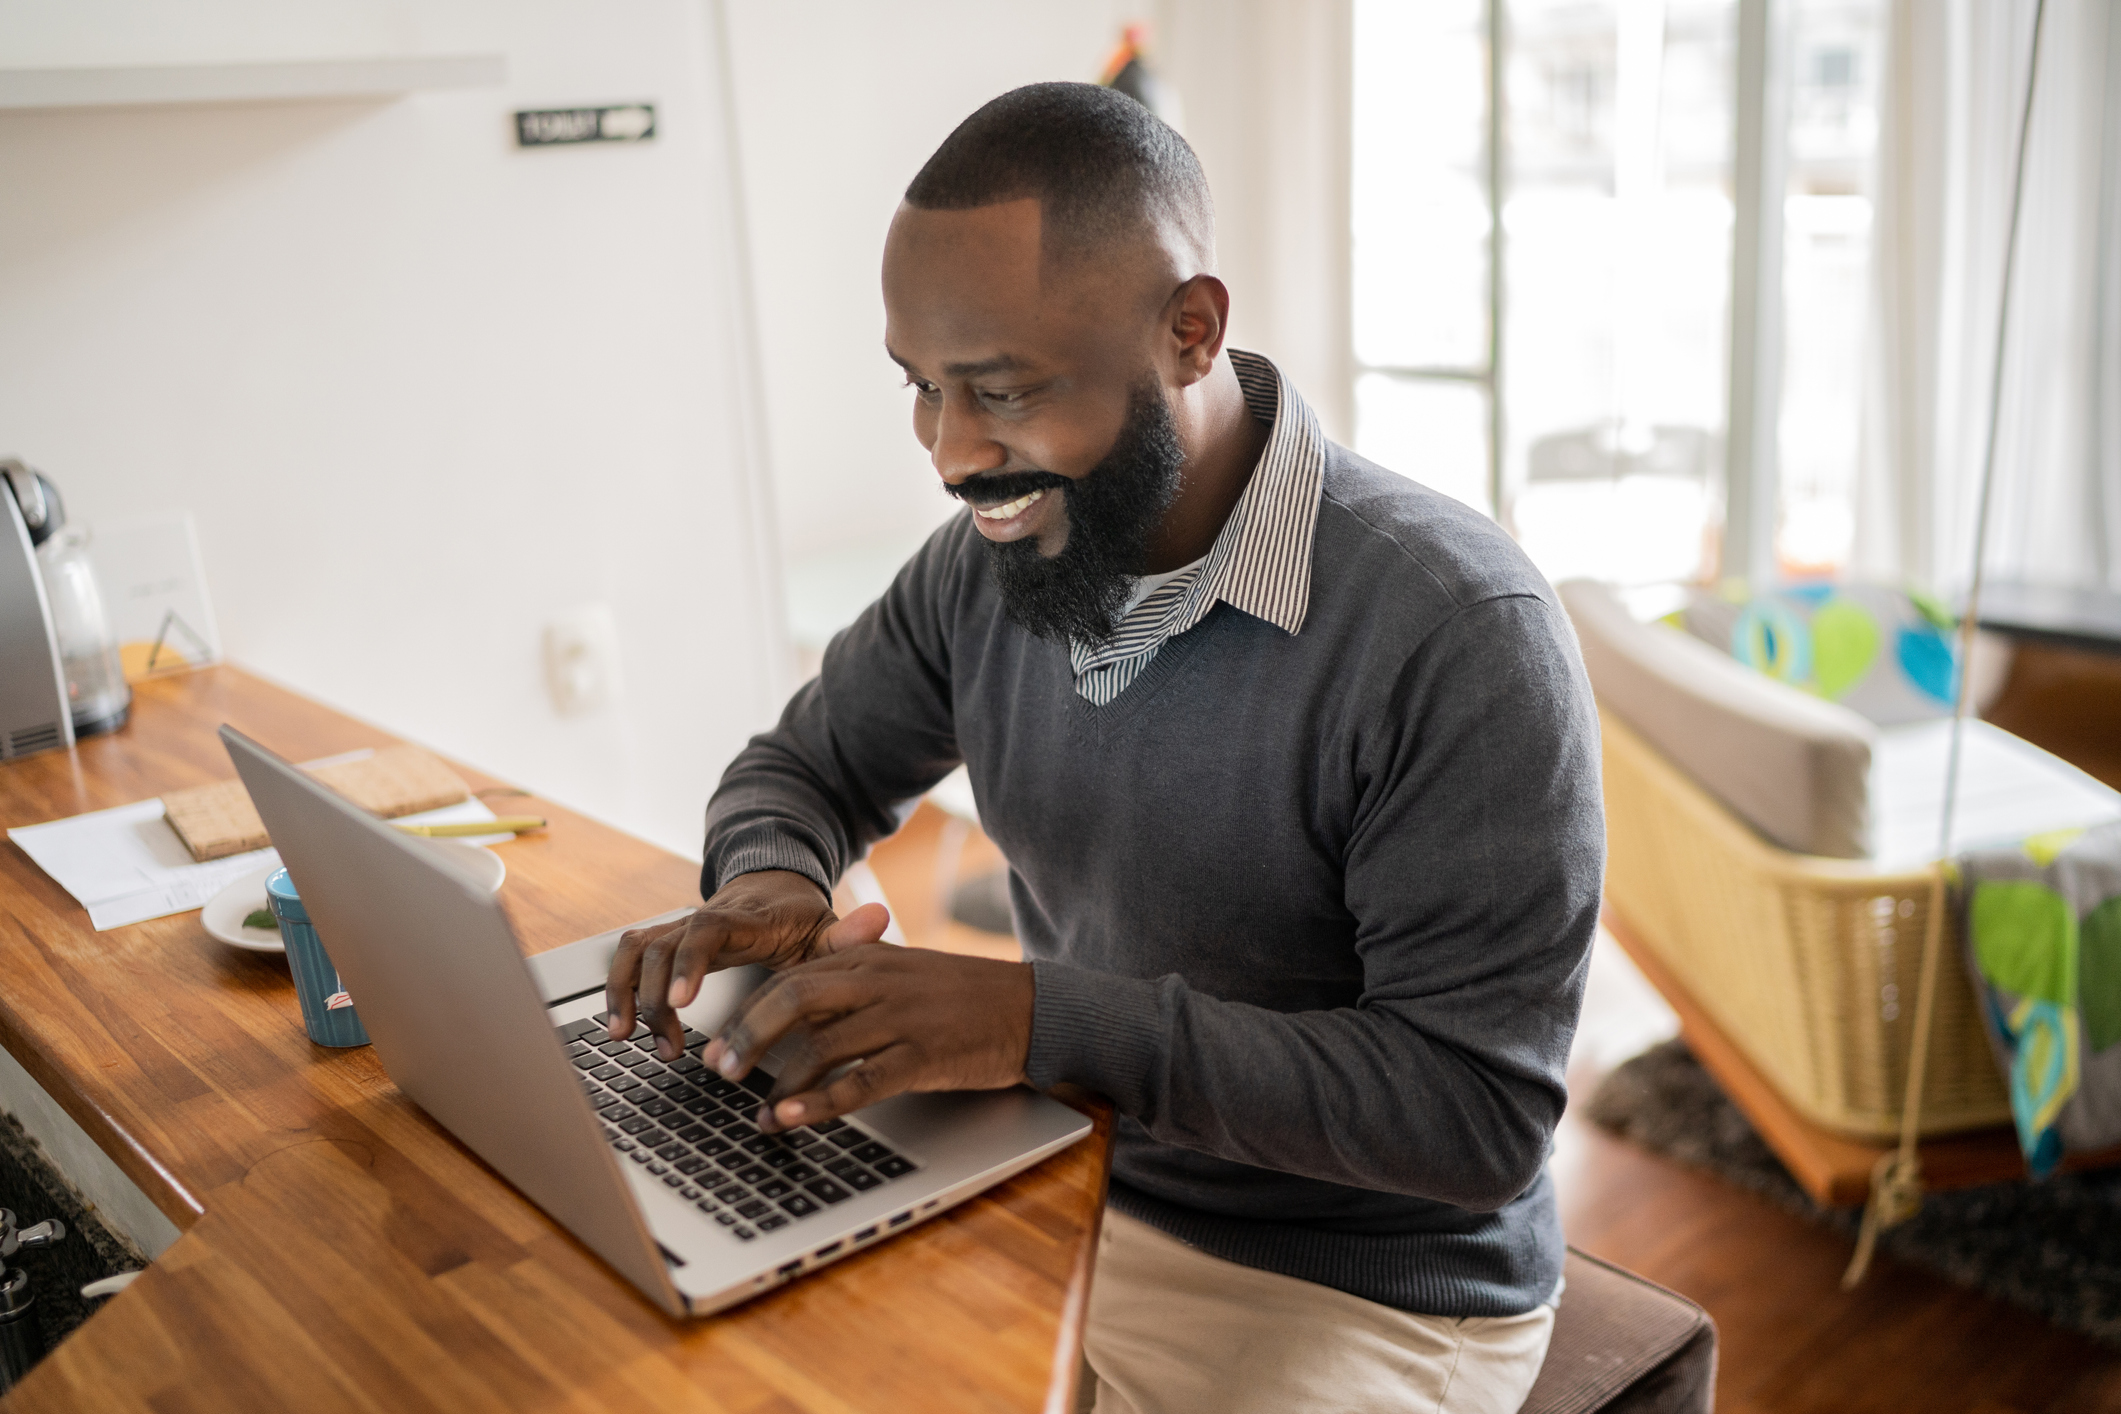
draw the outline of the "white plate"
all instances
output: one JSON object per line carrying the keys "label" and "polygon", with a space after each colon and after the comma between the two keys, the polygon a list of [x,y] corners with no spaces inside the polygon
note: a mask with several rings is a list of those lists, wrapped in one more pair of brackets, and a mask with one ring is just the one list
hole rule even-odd
{"label": "white plate", "polygon": [[[275,863],[246,875],[223,888],[202,909],[201,920],[209,935],[234,947],[257,952],[284,953],[284,944],[277,928],[245,927],[243,920],[254,911],[270,909],[264,884],[281,866]],[[505,878],[505,861],[488,849],[446,838],[419,841],[429,847],[445,851],[456,861],[497,892]]]}

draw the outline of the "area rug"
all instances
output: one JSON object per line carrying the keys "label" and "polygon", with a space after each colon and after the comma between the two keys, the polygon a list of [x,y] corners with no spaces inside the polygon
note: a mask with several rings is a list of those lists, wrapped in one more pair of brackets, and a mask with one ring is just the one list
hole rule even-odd
{"label": "area rug", "polygon": [[[1927,1195],[1919,1215],[1882,1235],[1879,1249],[1891,1257],[2025,1310],[2114,1348],[2121,1348],[2121,1168]],[[1854,1237],[1859,1212],[1822,1208],[1811,1201],[1682,1042],[1674,1039],[1619,1065],[1594,1092],[1584,1108],[1588,1118],[1612,1133],[1753,1191],[1797,1215]]]}
{"label": "area rug", "polygon": [[22,1227],[55,1217],[68,1229],[64,1238],[51,1247],[18,1252],[12,1262],[27,1272],[35,1299],[34,1310],[48,1349],[54,1346],[104,1303],[102,1299],[81,1297],[81,1287],[107,1276],[145,1268],[146,1257],[126,1238],[108,1228],[12,1115],[0,1113],[0,1208],[12,1209]]}

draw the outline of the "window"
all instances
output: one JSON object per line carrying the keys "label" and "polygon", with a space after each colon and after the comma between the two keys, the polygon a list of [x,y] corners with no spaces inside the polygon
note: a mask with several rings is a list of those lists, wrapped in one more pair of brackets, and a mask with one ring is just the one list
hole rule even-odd
{"label": "window", "polygon": [[[1352,279],[1358,451],[1498,516],[1551,578],[1589,575],[1629,583],[1701,578],[1719,570],[1732,307],[1739,0],[1354,0]],[[1786,223],[1782,251],[1779,558],[1788,566],[1832,566],[1849,545],[1864,318],[1881,0],[1770,0],[1787,29]]]}
{"label": "window", "polygon": [[1788,574],[1830,573],[1844,562],[1852,546],[1867,316],[1880,79],[1882,72],[1880,0],[1801,0],[1793,6],[1791,43],[1794,78],[1790,107],[1785,205],[1783,374],[1779,429],[1779,512],[1776,545],[1778,565]]}
{"label": "window", "polygon": [[1494,290],[1490,272],[1493,195],[1490,182],[1488,15],[1482,0],[1357,0],[1354,18],[1354,115],[1351,194],[1352,269],[1358,451],[1484,510],[1494,511]]}

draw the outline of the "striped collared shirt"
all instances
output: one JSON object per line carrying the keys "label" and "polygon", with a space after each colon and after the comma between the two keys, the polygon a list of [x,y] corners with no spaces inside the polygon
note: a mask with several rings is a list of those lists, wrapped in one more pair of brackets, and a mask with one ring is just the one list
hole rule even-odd
{"label": "striped collared shirt", "polygon": [[1101,643],[1072,642],[1071,659],[1077,693],[1099,707],[1107,705],[1125,691],[1167,641],[1197,625],[1219,601],[1294,633],[1300,630],[1308,607],[1313,536],[1323,480],[1324,439],[1313,412],[1273,364],[1262,356],[1232,349],[1229,355],[1252,416],[1271,427],[1267,445],[1245,489],[1206,557],[1159,586],[1126,612],[1112,637]]}

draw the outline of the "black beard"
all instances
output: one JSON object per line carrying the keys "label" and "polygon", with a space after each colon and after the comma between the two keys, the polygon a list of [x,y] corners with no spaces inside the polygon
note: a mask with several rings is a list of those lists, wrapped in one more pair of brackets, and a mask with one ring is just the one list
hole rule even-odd
{"label": "black beard", "polygon": [[1142,573],[1150,540],[1180,488],[1184,454],[1170,410],[1154,382],[1144,382],[1131,395],[1128,418],[1111,450],[1084,476],[1075,480],[1046,472],[1007,473],[975,479],[951,490],[961,496],[976,489],[989,504],[1042,488],[1059,489],[1064,496],[1067,538],[1062,550],[1051,558],[1040,554],[1035,538],[988,544],[988,565],[1008,617],[1032,635],[1065,645],[1074,640],[1096,643],[1110,639],[1135,577]]}

